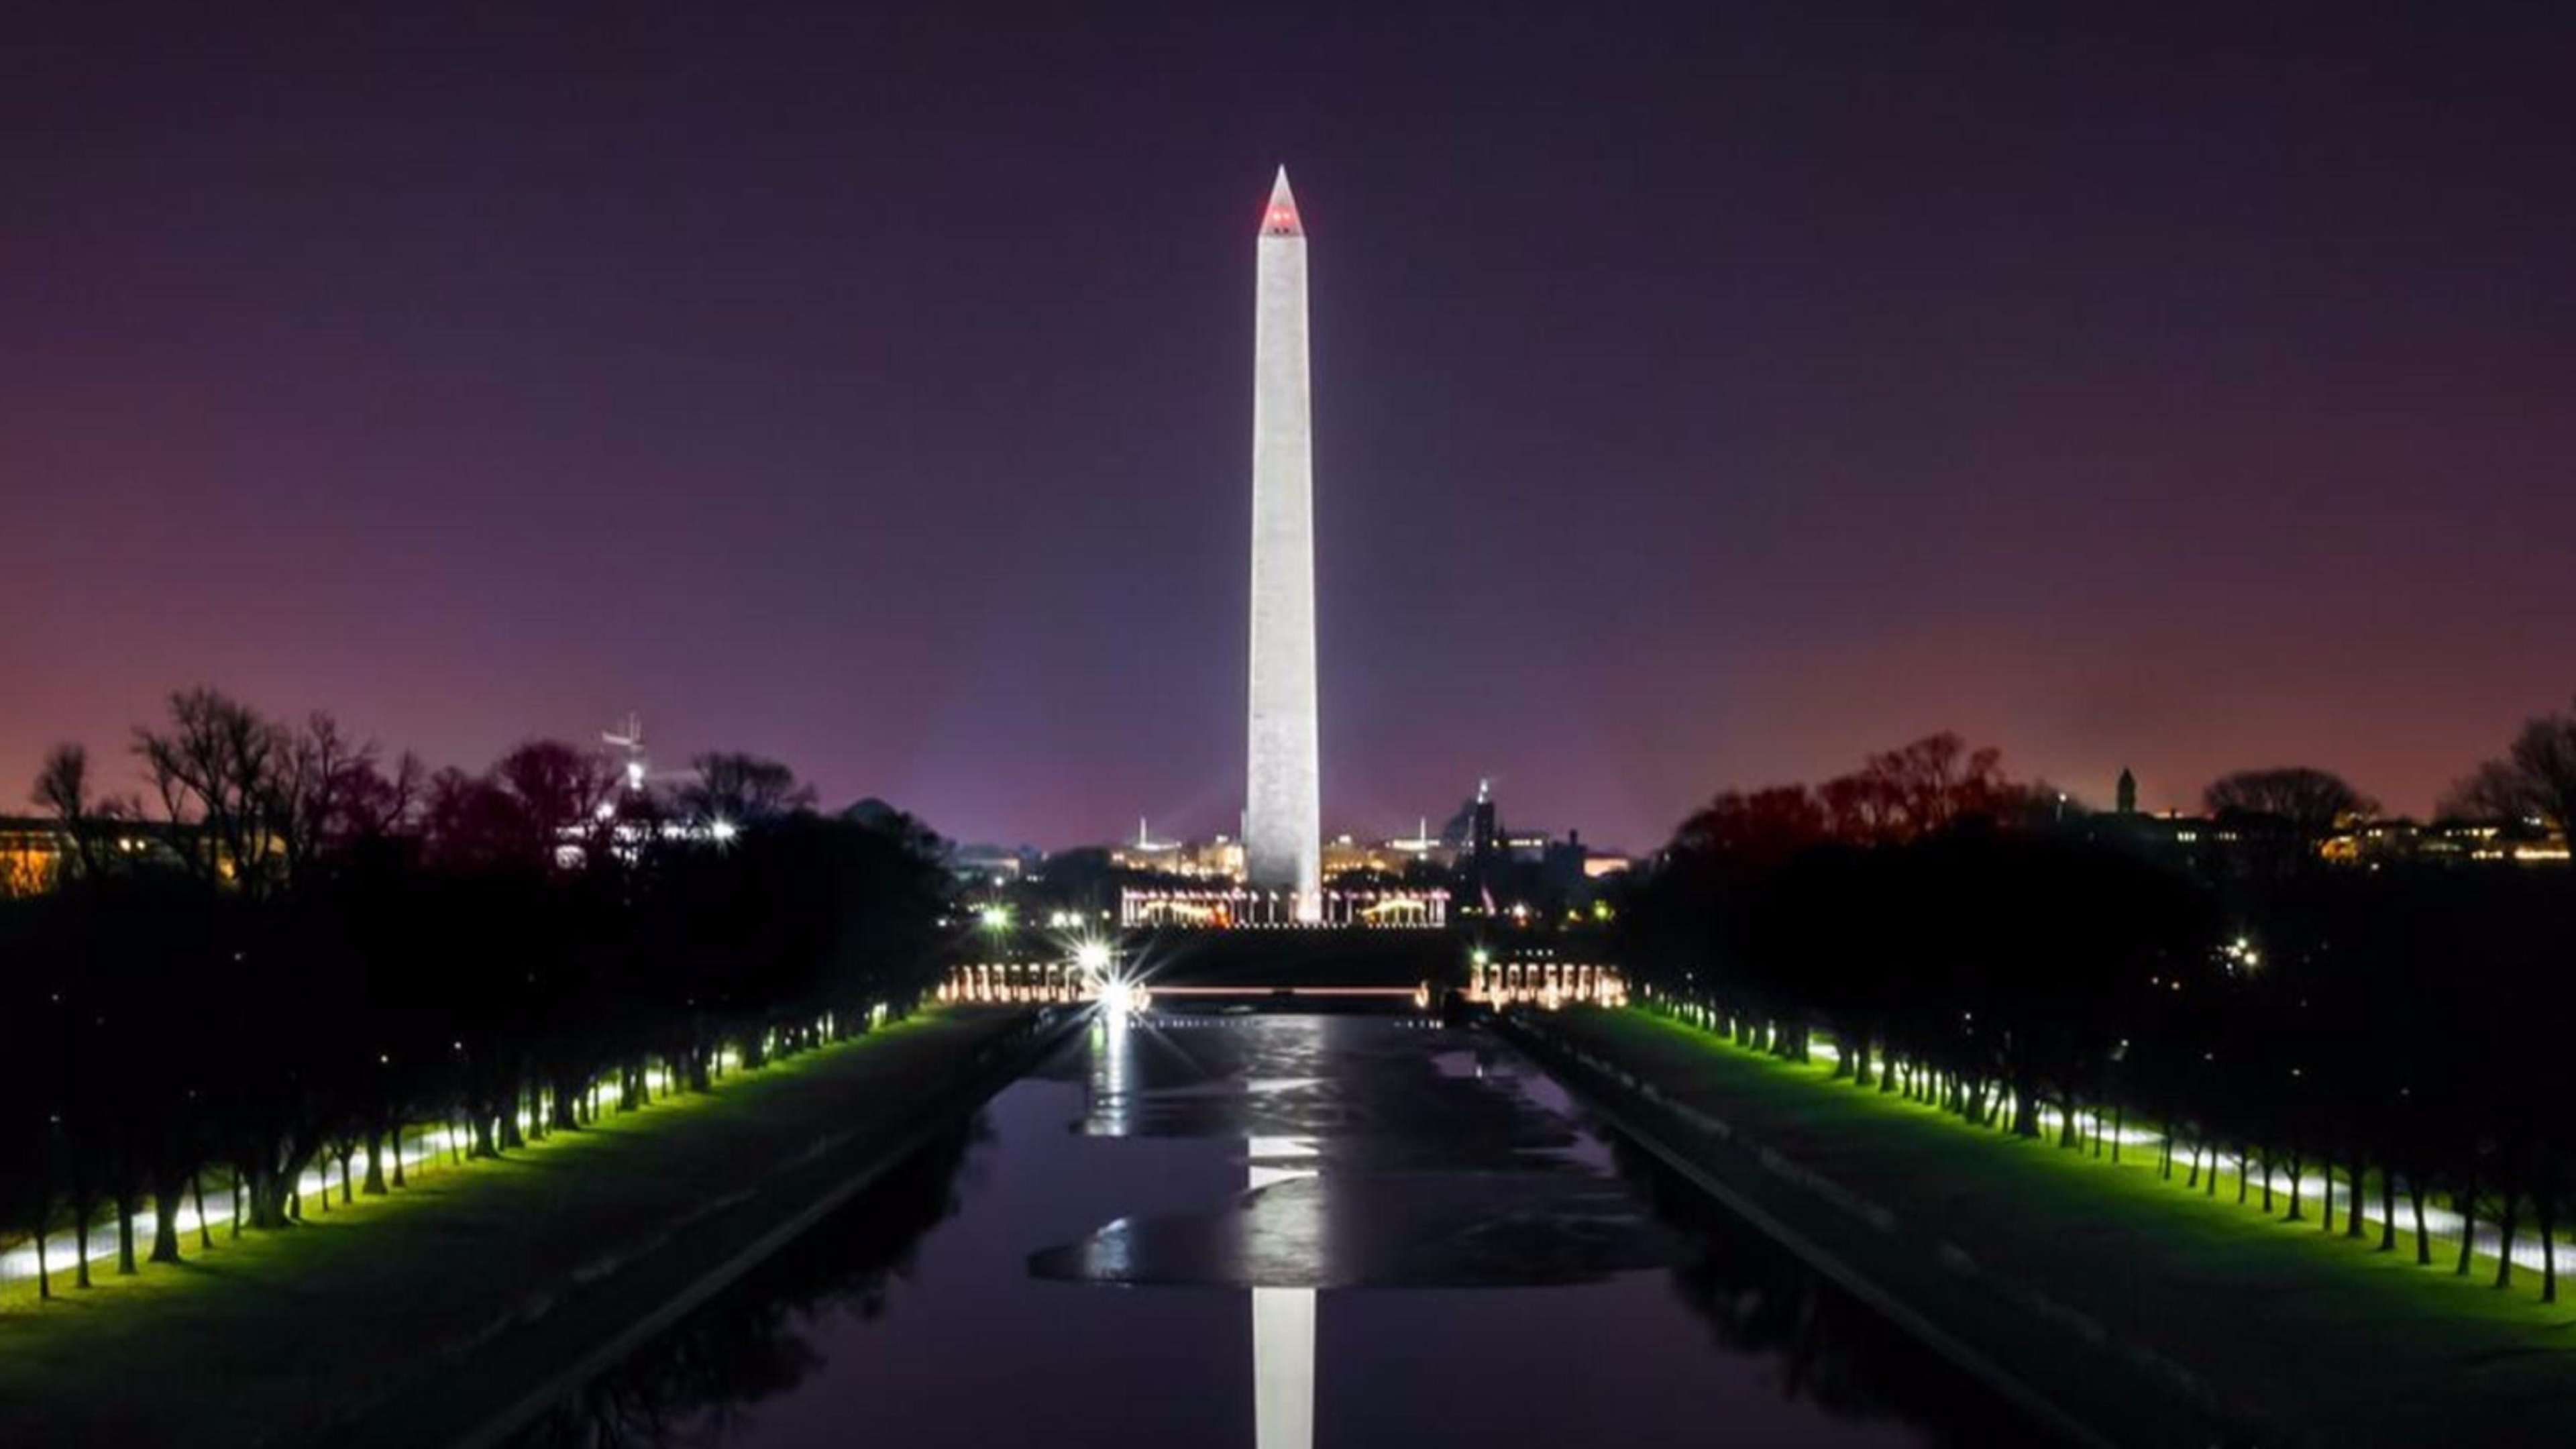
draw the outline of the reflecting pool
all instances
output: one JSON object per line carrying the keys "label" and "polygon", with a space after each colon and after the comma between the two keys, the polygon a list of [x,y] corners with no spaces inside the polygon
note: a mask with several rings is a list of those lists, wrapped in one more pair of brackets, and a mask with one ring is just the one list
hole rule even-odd
{"label": "reflecting pool", "polygon": [[2003,1406],[1622,1142],[1604,1134],[1538,1069],[1498,1040],[1409,1016],[1236,1011],[1097,1017],[1042,1068],[774,1261],[612,1370],[522,1438],[525,1445],[1196,1445],[1275,1449],[1387,1445],[1997,1445],[2044,1442]]}

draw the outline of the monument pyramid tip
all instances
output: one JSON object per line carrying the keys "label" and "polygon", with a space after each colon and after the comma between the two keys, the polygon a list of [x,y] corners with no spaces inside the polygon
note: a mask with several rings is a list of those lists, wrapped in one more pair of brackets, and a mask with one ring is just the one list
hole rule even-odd
{"label": "monument pyramid tip", "polygon": [[1302,224],[1284,163],[1277,170],[1272,192],[1265,210],[1261,232],[1265,235],[1302,236]]}

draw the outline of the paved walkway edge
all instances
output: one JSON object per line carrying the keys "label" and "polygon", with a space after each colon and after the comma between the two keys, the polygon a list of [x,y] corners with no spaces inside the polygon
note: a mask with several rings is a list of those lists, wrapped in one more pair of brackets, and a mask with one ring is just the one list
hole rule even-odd
{"label": "paved walkway edge", "polygon": [[2294,1442],[2218,1405],[2214,1394],[2198,1376],[2144,1349],[2112,1340],[2097,1323],[2016,1283],[2000,1282],[1954,1245],[1909,1234],[1895,1216],[1748,1139],[1721,1120],[1672,1099],[1621,1066],[1566,1042],[1540,1024],[1506,1015],[1500,1029],[1605,1121],[1702,1191],[2050,1431],[2078,1444],[2133,1449],[2181,1449]]}
{"label": "paved walkway edge", "polygon": [[[932,1097],[892,1135],[853,1132],[821,1145],[802,1159],[780,1164],[754,1184],[580,1286],[550,1310],[414,1374],[408,1384],[371,1403],[353,1407],[337,1426],[312,1441],[313,1449],[487,1449],[504,1443],[636,1348],[676,1323],[881,1179],[1045,1058],[1084,1018],[1067,1011],[1050,1020],[1033,1017],[1024,1030],[987,1048],[974,1068]],[[489,1384],[480,1394],[463,1386]]]}

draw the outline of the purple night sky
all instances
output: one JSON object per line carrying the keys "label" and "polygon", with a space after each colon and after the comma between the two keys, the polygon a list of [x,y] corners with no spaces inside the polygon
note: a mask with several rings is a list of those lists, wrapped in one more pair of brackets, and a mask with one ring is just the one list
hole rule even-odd
{"label": "purple night sky", "polygon": [[2097,800],[2130,764],[2150,805],[2185,804],[2222,768],[2314,762],[2413,812],[2576,681],[2576,22],[2563,5],[2426,7],[2417,21],[2246,20],[2248,7],[2031,7],[1971,25],[1908,4],[1620,9],[1208,7],[1078,26],[965,8],[627,4],[242,7],[67,5],[16,20],[0,57],[0,558],[0,811],[57,738],[114,754],[170,687],[213,681],[279,713],[316,706],[435,763],[478,764],[527,735],[588,737],[632,708],[666,761],[714,745],[786,757],[839,802],[879,793],[959,837],[1066,844],[1124,833],[1232,830],[1241,796],[1253,234],[1274,165],[1289,165],[1312,240],[1326,828],[1379,834],[1442,815],[1489,773],[1511,820],[1644,848],[1710,789],[1839,771],[1866,750],[1948,727]]}

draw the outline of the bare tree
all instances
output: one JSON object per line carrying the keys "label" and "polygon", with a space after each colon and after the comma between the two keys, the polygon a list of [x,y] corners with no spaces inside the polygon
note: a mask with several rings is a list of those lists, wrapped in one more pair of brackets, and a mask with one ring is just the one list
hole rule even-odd
{"label": "bare tree", "polygon": [[615,819],[621,772],[605,757],[557,740],[536,740],[516,747],[495,764],[491,775],[514,810],[518,850],[531,859],[553,861],[567,847],[579,848],[596,861],[609,841]]}
{"label": "bare tree", "polygon": [[1969,815],[1993,814],[2007,801],[2009,793],[2000,770],[2000,751],[1990,746],[1970,751],[1958,735],[1946,732],[1921,738],[1901,748],[1873,757],[1867,768],[1887,781],[1887,791],[1895,798],[1910,835],[1933,833]]}
{"label": "bare tree", "polygon": [[374,775],[375,745],[348,741],[330,713],[312,712],[301,730],[281,733],[281,746],[268,791],[268,813],[285,875],[290,880],[306,874],[334,837],[350,798],[363,779]]}
{"label": "bare tree", "polygon": [[743,753],[717,752],[696,755],[691,762],[697,778],[679,791],[679,803],[685,814],[702,821],[747,825],[806,810],[814,807],[817,794],[811,786],[799,784],[791,767],[774,760]]}
{"label": "bare tree", "polygon": [[2483,763],[2474,773],[2454,787],[2444,806],[2446,813],[2493,816],[2515,821],[2537,818],[2570,839],[2576,839],[2576,713],[2542,715],[2527,720],[2503,758]]}
{"label": "bare tree", "polygon": [[77,870],[86,876],[99,874],[109,864],[102,827],[125,818],[130,808],[125,802],[92,796],[87,749],[78,743],[63,743],[50,750],[40,767],[30,798],[57,821],[69,843]]}
{"label": "bare tree", "polygon": [[1720,863],[1779,864],[1828,837],[1828,816],[1824,805],[1803,785],[1765,787],[1750,792],[1724,791],[1684,821],[1674,837],[1674,848]]}
{"label": "bare tree", "polygon": [[194,874],[209,884],[232,881],[251,895],[265,894],[281,874],[282,838],[275,818],[280,773],[293,744],[285,730],[249,707],[212,688],[200,687],[173,694],[167,730],[137,727],[133,748],[173,830],[172,845]]}
{"label": "bare tree", "polygon": [[2203,792],[2204,808],[2213,816],[2256,817],[2280,822],[2298,835],[2311,838],[2321,836],[2347,817],[2373,814],[2378,804],[2332,772],[2307,767],[2281,767],[2234,772],[2211,783]]}
{"label": "bare tree", "polygon": [[1815,793],[1833,833],[1840,838],[1891,844],[1935,834],[1969,817],[1999,817],[2013,810],[2023,793],[2002,775],[1999,751],[1990,747],[1970,750],[1956,733],[1944,732],[1921,738],[1897,749],[1871,755],[1860,770],[1825,781]]}
{"label": "bare tree", "polygon": [[50,750],[40,768],[30,795],[31,800],[61,820],[76,820],[85,816],[90,806],[87,751],[79,743],[62,743]]}
{"label": "bare tree", "polygon": [[420,817],[428,795],[429,777],[425,766],[416,753],[407,751],[398,758],[390,772],[379,769],[370,758],[355,765],[335,801],[330,833],[339,841],[352,842],[387,839],[411,831]]}
{"label": "bare tree", "polygon": [[210,882],[228,881],[257,896],[293,881],[341,842],[393,833],[409,821],[426,793],[425,771],[416,756],[404,755],[390,776],[379,768],[376,744],[351,740],[329,712],[313,712],[298,729],[274,722],[216,690],[199,688],[172,696],[167,730],[137,729],[134,750],[174,832],[173,846],[196,874]]}

